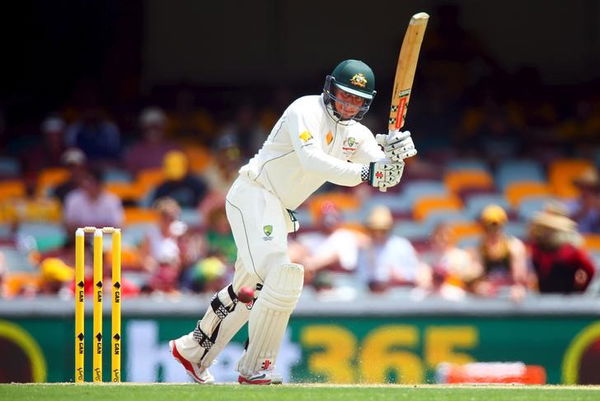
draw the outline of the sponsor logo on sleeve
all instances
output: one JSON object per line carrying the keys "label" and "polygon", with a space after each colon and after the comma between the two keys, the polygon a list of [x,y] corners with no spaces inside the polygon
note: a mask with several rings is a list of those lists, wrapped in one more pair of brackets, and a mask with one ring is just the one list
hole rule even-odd
{"label": "sponsor logo on sleeve", "polygon": [[313,139],[312,135],[307,131],[303,131],[299,136],[299,137],[302,141],[306,143],[307,142]]}
{"label": "sponsor logo on sleeve", "polygon": [[326,136],[326,141],[327,145],[331,144],[331,143],[333,140],[333,135],[331,131],[329,131]]}

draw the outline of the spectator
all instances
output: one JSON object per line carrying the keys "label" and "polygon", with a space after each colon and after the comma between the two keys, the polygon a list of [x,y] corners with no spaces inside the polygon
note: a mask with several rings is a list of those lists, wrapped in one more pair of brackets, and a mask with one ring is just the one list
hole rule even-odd
{"label": "spectator", "polygon": [[537,213],[530,222],[530,242],[531,260],[537,277],[539,293],[560,293],[567,294],[584,292],[595,274],[595,268],[590,258],[576,243],[576,223],[567,217],[543,211]]}
{"label": "spectator", "polygon": [[203,181],[189,172],[188,167],[188,161],[184,153],[177,151],[170,151],[165,156],[163,162],[163,168],[165,177],[165,181],[156,188],[153,198],[154,201],[164,197],[169,197],[173,199],[183,208],[198,208],[201,202],[207,194],[207,186]]}
{"label": "spectator", "polygon": [[51,295],[69,294],[69,288],[75,276],[74,269],[66,264],[60,258],[45,258],[40,265],[40,284],[38,292],[41,294]]}
{"label": "spectator", "polygon": [[61,158],[65,148],[64,136],[65,132],[65,122],[59,117],[52,116],[47,118],[42,122],[41,127],[42,137],[32,149],[27,149],[24,153],[21,160],[23,168],[24,173],[36,173],[45,168],[52,167],[59,167],[61,164]]}
{"label": "spectator", "polygon": [[68,194],[80,186],[86,173],[86,158],[84,153],[80,149],[72,148],[65,151],[61,157],[61,162],[69,171],[69,176],[66,181],[55,187],[52,191],[53,196],[57,198],[63,204]]}
{"label": "spectator", "polygon": [[82,118],[69,126],[66,133],[66,144],[71,147],[76,147],[82,150],[91,164],[98,166],[115,164],[120,159],[120,133],[118,127],[107,119],[102,111],[98,108],[91,107],[84,112]]}
{"label": "spectator", "polygon": [[152,107],[144,109],[140,116],[139,123],[143,138],[131,146],[127,152],[125,158],[125,164],[127,168],[132,174],[136,174],[143,169],[160,167],[163,159],[169,151],[178,150],[178,147],[173,143],[165,139],[167,124],[167,118],[164,112],[159,108]]}
{"label": "spectator", "polygon": [[567,205],[568,213],[571,218],[578,224],[579,231],[583,233],[600,233],[600,181],[596,168],[592,168],[587,170],[573,181],[578,188],[580,193],[578,198]]}
{"label": "spectator", "polygon": [[351,272],[356,268],[359,246],[366,241],[366,236],[357,231],[343,227],[341,213],[334,203],[325,201],[321,207],[316,226],[319,231],[299,234],[296,241],[290,241],[289,251],[291,260],[304,265],[308,281],[318,272],[325,269]]}
{"label": "spectator", "polygon": [[0,300],[7,297],[8,293],[6,286],[7,276],[8,274],[5,259],[4,253],[0,250]]}
{"label": "spectator", "polygon": [[235,135],[226,135],[217,139],[214,149],[214,162],[202,173],[207,183],[211,192],[218,192],[224,196],[237,176],[240,167],[242,163],[242,154]]}
{"label": "spectator", "polygon": [[241,151],[234,135],[226,135],[218,138],[214,150],[214,162],[203,171],[202,176],[207,184],[209,192],[200,205],[200,212],[203,216],[207,216],[215,207],[220,207],[224,204],[226,195],[237,175],[242,162]]}
{"label": "spectator", "polygon": [[74,233],[76,228],[81,227],[88,226],[105,227],[103,226],[117,227],[121,227],[123,222],[123,208],[120,199],[103,188],[102,175],[99,170],[95,169],[85,173],[85,174],[78,189],[73,190],[65,199],[63,218],[65,224],[69,233]]}
{"label": "spectator", "polygon": [[419,273],[420,263],[415,250],[411,243],[406,239],[392,234],[393,218],[389,209],[384,206],[378,206],[372,210],[366,221],[366,225],[370,239],[359,252],[357,268],[357,272],[362,282],[367,283],[372,292],[383,292],[390,286],[395,284],[408,285],[415,285]]}
{"label": "spectator", "polygon": [[237,111],[235,121],[227,125],[220,136],[233,136],[242,152],[243,159],[247,159],[255,154],[267,137],[267,134],[260,124],[255,108],[250,104],[247,103],[240,106]]}
{"label": "spectator", "polygon": [[206,225],[206,240],[209,251],[222,256],[225,261],[232,266],[236,259],[237,251],[231,229],[227,220],[225,209],[225,205],[224,203],[219,207],[215,207],[207,214]]}
{"label": "spectator", "polygon": [[503,228],[509,218],[504,209],[497,205],[489,205],[481,212],[480,223],[483,230],[483,234],[477,248],[474,253],[481,267],[481,274],[472,284],[473,291],[479,296],[495,296],[499,288],[503,286],[511,286],[511,299],[518,300],[524,297],[527,280],[527,272],[526,249],[522,241],[516,237],[505,234]]}
{"label": "spectator", "polygon": [[148,284],[150,290],[158,290],[167,292],[171,292],[177,290],[177,285],[180,274],[182,270],[183,262],[182,254],[179,241],[182,235],[186,232],[187,228],[185,224],[179,220],[181,209],[175,200],[166,197],[160,199],[156,202],[155,207],[159,214],[159,220],[157,225],[149,229],[145,236],[141,246],[141,253],[144,269],[152,274]]}
{"label": "spectator", "polygon": [[436,294],[448,299],[457,300],[464,298],[466,294],[466,288],[468,283],[479,274],[478,266],[471,254],[464,250],[455,246],[451,229],[447,224],[441,223],[434,228],[431,238],[431,250],[422,254],[422,260],[429,265],[429,274],[425,279],[423,284],[428,293]]}

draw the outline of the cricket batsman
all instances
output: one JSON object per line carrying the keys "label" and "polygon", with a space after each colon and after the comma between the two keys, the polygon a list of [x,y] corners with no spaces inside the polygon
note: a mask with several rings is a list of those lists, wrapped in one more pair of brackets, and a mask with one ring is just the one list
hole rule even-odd
{"label": "cricket batsman", "polygon": [[[226,211],[238,251],[233,282],[214,295],[204,316],[190,333],[169,342],[172,355],[181,363],[191,377],[198,383],[212,383],[214,379],[209,370],[211,364],[239,329],[248,321],[249,338],[246,349],[238,364],[239,384],[269,384],[282,382],[274,369],[281,342],[291,314],[301,294],[304,274],[302,265],[291,263],[287,253],[287,235],[299,228],[292,212],[326,181],[348,187],[365,182],[381,190],[397,185],[402,177],[405,159],[417,154],[408,130],[388,135],[382,150],[370,130],[359,122],[367,112],[376,93],[373,70],[361,60],[344,60],[326,78],[322,94],[302,97],[294,101],[281,116],[260,150],[240,171],[226,198]],[[254,302],[241,301],[240,290],[247,287],[255,289]]]}

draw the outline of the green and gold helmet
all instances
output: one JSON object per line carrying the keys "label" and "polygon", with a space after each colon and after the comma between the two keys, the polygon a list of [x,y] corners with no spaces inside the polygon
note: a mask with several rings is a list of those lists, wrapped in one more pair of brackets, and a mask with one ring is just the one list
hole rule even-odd
{"label": "green and gold helmet", "polygon": [[371,103],[376,93],[375,88],[375,80],[373,71],[368,65],[359,60],[348,59],[343,61],[336,66],[330,75],[326,76],[326,81],[324,87],[324,99],[326,104],[333,102],[339,102],[332,90],[334,86],[346,92],[364,98],[365,100],[364,104],[353,119],[360,120],[369,109]]}

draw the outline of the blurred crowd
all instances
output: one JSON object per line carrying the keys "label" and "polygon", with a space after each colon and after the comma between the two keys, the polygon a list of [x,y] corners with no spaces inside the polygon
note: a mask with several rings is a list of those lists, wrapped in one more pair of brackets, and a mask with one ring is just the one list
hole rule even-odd
{"label": "blurred crowd", "polygon": [[[349,189],[327,185],[298,211],[300,231],[290,236],[290,258],[306,266],[306,283],[322,294],[340,294],[347,287],[378,293],[408,288],[413,297],[440,296],[450,299],[503,296],[519,301],[529,292],[552,293],[580,293],[594,288],[595,266],[600,258],[600,98],[594,85],[546,86],[535,68],[525,66],[513,72],[504,71],[482,44],[460,26],[457,6],[440,7],[425,41],[408,118],[419,154],[408,162],[402,183],[384,196],[365,186]],[[240,166],[252,157],[285,107],[293,100],[291,87],[252,92],[253,102],[242,96],[226,96],[218,89],[179,85],[154,89],[151,96],[122,105],[121,100],[100,102],[101,85],[80,85],[58,112],[15,125],[0,105],[0,297],[46,294],[72,295],[75,227],[110,226],[123,228],[124,296],[153,293],[212,292],[229,281],[237,253],[224,211],[224,197]],[[386,128],[385,90],[363,122],[377,134]],[[110,240],[106,241],[104,267],[110,276]],[[298,95],[319,93],[321,82],[316,82]],[[414,195],[417,186],[443,190]],[[88,245],[85,260],[91,265],[92,255]]]}
{"label": "blurred crowd", "polygon": [[[123,295],[128,296],[155,293],[168,294],[214,292],[230,280],[236,257],[235,244],[225,215],[224,198],[241,165],[252,155],[267,133],[249,107],[240,111],[234,123],[225,126],[209,147],[189,144],[188,140],[170,136],[171,126],[183,125],[158,107],[144,108],[139,117],[140,139],[122,148],[118,127],[93,110],[69,124],[56,115],[46,118],[41,125],[42,141],[24,150],[18,157],[20,176],[0,180],[1,210],[4,230],[0,251],[0,280],[2,297],[34,296],[38,294],[73,295],[75,228],[87,226],[123,228]],[[600,237],[600,181],[596,168],[586,168],[572,180],[576,196],[547,202],[526,220],[526,230],[517,236],[503,230],[510,220],[524,220],[499,204],[482,205],[468,232],[470,241],[463,241],[455,221],[442,218],[453,213],[444,213],[424,236],[403,236],[401,228],[422,218],[417,209],[418,199],[411,205],[407,216],[382,202],[403,198],[409,184],[432,180],[427,165],[437,163],[422,156],[407,166],[406,183],[385,198],[368,187],[344,188],[326,185],[297,212],[304,213],[299,232],[290,235],[290,258],[306,267],[306,283],[319,293],[334,296],[348,290],[381,293],[400,288],[410,290],[411,297],[439,296],[456,301],[467,296],[488,297],[501,296],[520,301],[529,292],[570,294],[586,292],[597,270],[590,250],[598,256],[600,242],[593,244],[594,235]],[[61,239],[42,246],[34,227],[54,227]],[[104,250],[105,275],[110,276],[112,253],[109,239]],[[87,275],[91,277],[92,245],[89,237],[86,249]],[[27,269],[6,256],[13,251],[25,257]],[[349,217],[348,207],[364,211],[359,219]]]}

